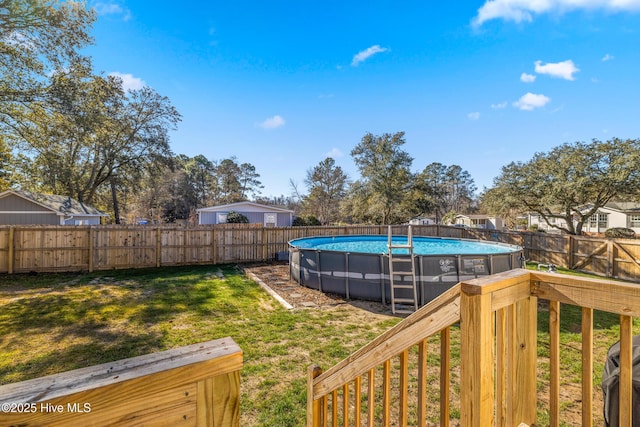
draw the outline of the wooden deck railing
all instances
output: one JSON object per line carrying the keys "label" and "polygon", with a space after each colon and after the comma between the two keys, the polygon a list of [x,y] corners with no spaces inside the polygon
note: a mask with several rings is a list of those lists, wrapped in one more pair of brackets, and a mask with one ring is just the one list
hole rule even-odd
{"label": "wooden deck railing", "polygon": [[[438,385],[443,392],[440,397],[440,416],[444,421],[449,419],[450,345],[449,341],[450,335],[449,327],[458,322],[460,315],[460,286],[457,285],[331,369],[323,373],[318,366],[309,367],[307,421],[308,426],[348,425],[352,417],[356,426],[360,426],[364,415],[367,425],[373,425],[374,419],[388,426],[393,415],[404,426],[408,425],[409,403],[409,358],[411,347],[417,347],[412,351],[417,353],[417,382],[416,386],[419,391],[413,404],[419,425],[425,425],[427,418],[427,382],[431,381],[427,369],[427,340],[440,332],[440,371]],[[392,363],[397,357],[399,365],[397,378],[392,378]],[[398,393],[392,397],[392,388]]]}
{"label": "wooden deck railing", "polygon": [[240,370],[242,366],[242,351],[232,339],[226,338],[62,373],[17,383],[0,386],[0,426],[205,426],[228,427],[239,426]]}
{"label": "wooden deck railing", "polygon": [[[634,284],[523,270],[514,270],[461,283],[325,373],[316,366],[309,368],[307,426],[335,426],[362,425],[427,425],[428,401],[439,401],[440,410],[437,421],[443,426],[448,425],[455,411],[459,411],[460,426],[513,426],[537,424],[538,378],[543,365],[538,363],[538,299],[549,300],[549,383],[548,400],[549,426],[560,426],[561,420],[560,304],[568,304],[581,307],[582,411],[581,426],[592,426],[594,422],[593,393],[593,327],[594,309],[620,315],[620,375],[619,406],[620,426],[632,426],[632,317],[640,317],[640,286]],[[434,388],[432,374],[427,373],[426,340],[441,330],[440,378]],[[449,327],[460,321],[459,384],[449,377],[457,372],[457,367],[452,366]],[[450,408],[450,393],[459,390],[459,408]],[[415,376],[409,375],[409,355],[416,353],[417,346],[417,366],[411,366]],[[382,379],[380,387],[376,389],[379,375]],[[435,422],[431,414],[429,424]]]}

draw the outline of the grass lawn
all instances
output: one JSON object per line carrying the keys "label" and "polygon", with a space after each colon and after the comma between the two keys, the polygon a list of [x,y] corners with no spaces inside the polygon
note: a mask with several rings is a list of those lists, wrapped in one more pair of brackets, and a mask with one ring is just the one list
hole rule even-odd
{"label": "grass lawn", "polygon": [[[102,272],[89,274],[0,275],[0,385],[223,337],[231,336],[244,351],[244,365],[241,375],[241,426],[303,426],[306,406],[306,367],[314,362],[327,369],[397,323],[400,319],[359,309],[347,304],[327,307],[287,311],[233,266],[203,266]],[[563,305],[561,316],[563,415],[566,425],[580,425],[580,309]],[[607,350],[618,338],[618,316],[596,312],[594,327],[595,356],[594,390],[596,425],[602,424],[600,381]],[[539,425],[548,425],[548,344],[548,317],[542,303],[539,319]],[[459,347],[459,334],[457,328],[452,328],[453,348]],[[453,349],[453,365],[457,365],[459,354]],[[634,332],[640,334],[640,324],[636,322]],[[225,277],[216,275],[221,270]]]}
{"label": "grass lawn", "polygon": [[[357,311],[351,306],[288,311],[232,266],[191,267],[114,271],[89,274],[52,274],[0,276],[0,385],[223,337],[231,336],[243,350],[244,365],[241,375],[241,426],[303,426],[306,408],[306,368],[312,363],[319,363],[325,368],[333,365],[398,322],[398,318]],[[220,278],[215,274],[221,268],[225,278]]]}

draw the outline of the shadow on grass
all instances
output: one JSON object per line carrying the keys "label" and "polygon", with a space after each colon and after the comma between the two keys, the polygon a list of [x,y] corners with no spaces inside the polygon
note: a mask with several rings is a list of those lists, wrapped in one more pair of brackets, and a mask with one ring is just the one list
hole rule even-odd
{"label": "shadow on grass", "polygon": [[60,367],[64,366],[64,371],[115,361],[153,352],[158,351],[158,343],[162,342],[162,335],[157,333],[143,334],[112,333],[93,330],[91,333],[92,341],[68,345],[64,349],[58,350],[45,347],[41,349],[38,355],[22,362],[7,364],[0,364],[0,384],[11,383],[60,372]]}
{"label": "shadow on grass", "polygon": [[[0,304],[0,354],[13,355],[0,360],[0,384],[17,381],[57,372],[136,356],[169,348],[177,344],[167,338],[167,331],[186,316],[213,318],[233,315],[255,302],[259,288],[229,267],[223,268],[229,277],[225,281],[216,276],[219,266],[202,266],[198,267],[108,272],[80,275],[57,275],[57,283],[45,277],[40,287],[32,276],[23,288],[15,280],[10,290],[0,288],[0,299],[8,302]],[[189,328],[189,324],[178,327]]]}

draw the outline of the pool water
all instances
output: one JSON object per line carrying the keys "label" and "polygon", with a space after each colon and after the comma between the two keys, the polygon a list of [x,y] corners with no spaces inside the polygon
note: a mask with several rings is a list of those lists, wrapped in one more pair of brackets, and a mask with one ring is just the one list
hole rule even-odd
{"label": "pool water", "polygon": [[[303,249],[312,249],[324,251],[335,251],[355,253],[368,253],[375,254],[388,253],[387,245],[389,240],[386,236],[355,235],[357,236],[338,236],[295,239],[290,242],[291,246]],[[437,255],[494,254],[507,253],[513,251],[512,246],[495,243],[487,243],[476,241],[456,239],[421,237],[413,236],[413,243],[414,255]],[[406,236],[393,236],[392,244],[407,244]],[[404,254],[408,253],[407,249],[394,249],[393,254]]]}

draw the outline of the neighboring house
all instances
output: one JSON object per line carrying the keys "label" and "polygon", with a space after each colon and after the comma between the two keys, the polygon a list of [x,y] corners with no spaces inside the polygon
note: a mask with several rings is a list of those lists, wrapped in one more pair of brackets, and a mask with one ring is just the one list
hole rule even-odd
{"label": "neighboring house", "polygon": [[18,190],[9,190],[0,193],[0,225],[99,225],[102,217],[109,216],[94,208],[69,197],[64,196],[35,193]]}
{"label": "neighboring house", "polygon": [[431,218],[422,217],[418,217],[410,220],[409,223],[411,225],[435,225],[436,223],[435,219]]}
{"label": "neighboring house", "polygon": [[462,225],[470,228],[474,228],[490,230],[504,230],[504,222],[502,218],[485,215],[463,215],[459,214],[461,215],[456,215],[454,225]]}
{"label": "neighboring house", "polygon": [[599,208],[596,214],[592,215],[589,221],[585,222],[582,231],[586,233],[603,233],[610,228],[629,228],[635,231],[636,234],[640,234],[640,203],[626,202],[610,202],[603,207]]}
{"label": "neighboring house", "polygon": [[[528,230],[539,230],[551,233],[561,233],[562,231],[546,223],[546,221],[539,214],[528,214]],[[566,220],[559,218],[550,218],[549,221],[552,225],[554,225],[565,228],[566,226]]]}
{"label": "neighboring house", "polygon": [[[599,208],[597,212],[587,221],[583,225],[582,231],[586,233],[603,233],[610,228],[630,228],[640,235],[640,203],[626,202],[610,202],[603,207]],[[552,232],[559,232],[559,230],[551,227],[537,214],[529,214],[529,227],[534,226],[541,230]],[[567,222],[563,219],[551,219],[552,224],[556,224],[565,227]],[[590,209],[590,206],[585,206],[584,210]]]}
{"label": "neighboring house", "polygon": [[197,210],[200,225],[211,224],[221,224],[226,223],[227,215],[231,212],[236,212],[242,214],[248,218],[250,223],[262,224],[266,227],[288,227],[292,225],[294,211],[282,208],[250,202],[238,202],[224,205],[202,208]]}

